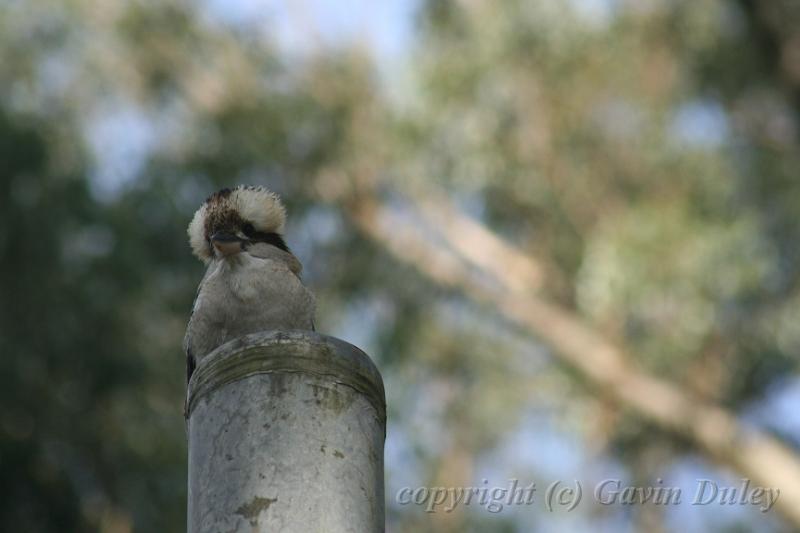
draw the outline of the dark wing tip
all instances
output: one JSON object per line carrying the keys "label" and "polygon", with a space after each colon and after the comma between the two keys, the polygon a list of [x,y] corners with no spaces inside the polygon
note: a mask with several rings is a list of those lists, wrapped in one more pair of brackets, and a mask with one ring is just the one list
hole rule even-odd
{"label": "dark wing tip", "polygon": [[189,382],[193,373],[196,368],[196,360],[192,353],[190,349],[187,349],[187,356],[186,360],[187,366],[187,386]]}

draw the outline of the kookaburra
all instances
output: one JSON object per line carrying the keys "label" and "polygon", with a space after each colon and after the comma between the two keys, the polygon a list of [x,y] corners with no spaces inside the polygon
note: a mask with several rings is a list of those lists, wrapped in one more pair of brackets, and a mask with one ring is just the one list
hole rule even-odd
{"label": "kookaburra", "polygon": [[217,347],[232,339],[251,333],[266,330],[313,329],[314,296],[300,281],[301,264],[285,244],[282,235],[286,217],[284,208],[277,195],[262,187],[240,186],[233,189],[223,189],[210,196],[196,212],[188,228],[189,241],[194,254],[208,266],[199,287],[184,341],[187,363],[187,382],[200,360]]}

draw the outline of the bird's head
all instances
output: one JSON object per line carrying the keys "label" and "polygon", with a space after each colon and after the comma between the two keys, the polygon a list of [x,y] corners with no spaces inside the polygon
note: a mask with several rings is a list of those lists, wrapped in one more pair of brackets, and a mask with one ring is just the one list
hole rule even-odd
{"label": "bird's head", "polygon": [[196,212],[187,230],[193,253],[205,263],[235,255],[246,249],[250,245],[257,242],[263,242],[288,251],[281,235],[285,224],[285,210],[278,196],[265,188],[258,186],[240,186],[233,189],[223,189],[211,195]]}

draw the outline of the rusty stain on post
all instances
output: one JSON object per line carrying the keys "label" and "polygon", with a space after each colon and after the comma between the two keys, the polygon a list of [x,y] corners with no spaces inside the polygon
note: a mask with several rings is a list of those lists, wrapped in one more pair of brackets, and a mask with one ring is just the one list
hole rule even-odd
{"label": "rusty stain on post", "polygon": [[189,480],[188,533],[293,531],[358,532],[384,531],[383,451],[386,419],[385,393],[381,376],[368,356],[358,348],[336,338],[305,331],[255,333],[227,343],[202,360],[193,374],[188,391]]}

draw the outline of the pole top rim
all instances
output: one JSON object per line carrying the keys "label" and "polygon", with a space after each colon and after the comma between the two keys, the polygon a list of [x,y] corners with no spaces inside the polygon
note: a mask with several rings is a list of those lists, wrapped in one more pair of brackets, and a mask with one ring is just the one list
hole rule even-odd
{"label": "pole top rim", "polygon": [[383,423],[386,419],[385,389],[381,375],[370,357],[359,348],[341,339],[315,332],[303,330],[265,331],[249,334],[230,341],[220,346],[200,360],[189,382],[187,392],[187,419],[199,400],[220,387],[253,375],[271,373],[303,373],[320,376],[329,376],[334,382],[354,388],[368,398]]}

